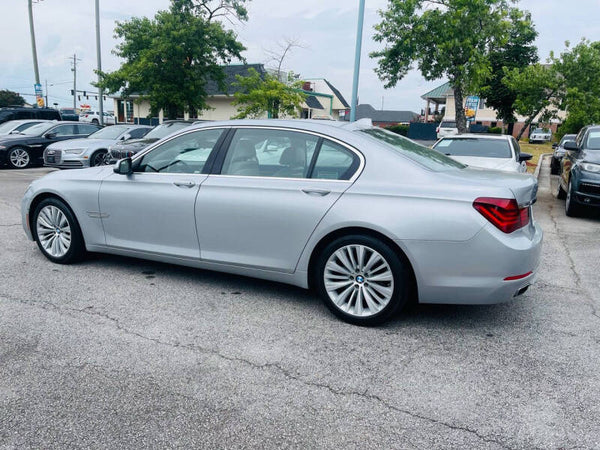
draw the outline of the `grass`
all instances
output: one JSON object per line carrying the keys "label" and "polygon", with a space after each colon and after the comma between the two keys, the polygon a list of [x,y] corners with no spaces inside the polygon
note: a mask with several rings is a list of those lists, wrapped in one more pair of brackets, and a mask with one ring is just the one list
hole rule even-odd
{"label": "grass", "polygon": [[552,153],[552,143],[550,142],[545,143],[541,144],[529,144],[527,140],[521,140],[519,143],[522,152],[530,153],[534,156],[531,160],[527,162],[527,168],[528,172],[533,173],[538,163],[540,156],[545,153]]}

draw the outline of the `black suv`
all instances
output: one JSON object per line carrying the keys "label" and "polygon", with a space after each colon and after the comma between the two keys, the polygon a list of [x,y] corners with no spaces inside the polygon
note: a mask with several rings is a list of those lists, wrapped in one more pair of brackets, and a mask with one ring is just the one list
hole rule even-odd
{"label": "black suv", "polygon": [[576,216],[584,205],[600,207],[600,125],[586,126],[578,133],[574,141],[569,140],[564,143],[565,155],[561,162],[561,170],[559,179],[557,197],[562,199],[566,198],[565,208],[567,216]]}
{"label": "black suv", "polygon": [[0,108],[0,124],[12,120],[33,119],[56,120],[60,121],[62,118],[58,110],[50,108],[37,108],[15,107],[7,107],[3,108]]}

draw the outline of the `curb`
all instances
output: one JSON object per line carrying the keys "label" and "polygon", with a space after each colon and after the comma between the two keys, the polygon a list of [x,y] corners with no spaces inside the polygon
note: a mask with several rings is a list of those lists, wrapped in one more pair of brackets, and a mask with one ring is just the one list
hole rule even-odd
{"label": "curb", "polygon": [[537,178],[535,179],[539,179],[540,169],[541,171],[541,166],[545,157],[550,156],[554,153],[543,153],[545,154],[541,154],[539,158],[538,163],[533,175]]}

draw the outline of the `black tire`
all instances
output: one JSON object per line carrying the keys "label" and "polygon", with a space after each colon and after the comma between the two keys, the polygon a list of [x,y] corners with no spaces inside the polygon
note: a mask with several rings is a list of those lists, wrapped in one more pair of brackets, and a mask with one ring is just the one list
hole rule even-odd
{"label": "black tire", "polygon": [[100,165],[106,165],[105,160],[107,154],[107,150],[99,150],[95,152],[94,152],[90,158],[90,167],[94,167]]}
{"label": "black tire", "polygon": [[567,216],[572,217],[577,217],[581,212],[581,206],[575,202],[575,193],[570,179],[568,189],[566,197],[565,206],[565,212]]}
{"label": "black tire", "polygon": [[[56,198],[48,198],[41,201],[36,207],[33,214],[31,227],[33,236],[41,252],[52,262],[60,264],[70,264],[81,260],[86,253],[84,239],[79,225],[74,215],[69,207],[62,201]],[[40,241],[37,228],[39,213],[48,206],[53,206],[59,209],[63,214],[68,222],[71,234],[71,240],[69,248],[64,255],[58,257],[51,254],[44,247]]]}
{"label": "black tire", "polygon": [[99,124],[99,120],[97,119],[92,119],[91,123],[97,125]]}
{"label": "black tire", "polygon": [[[336,239],[325,247],[318,257],[313,272],[316,288],[325,305],[339,318],[349,323],[362,326],[371,326],[378,325],[390,319],[406,305],[410,296],[411,280],[406,262],[397,255],[388,245],[373,237],[362,235],[350,235]],[[361,245],[373,250],[381,256],[389,266],[393,279],[393,292],[391,298],[385,307],[375,314],[365,317],[360,317],[346,312],[339,308],[330,297],[325,286],[325,267],[330,257],[338,250],[349,245]],[[361,303],[366,305],[366,300]],[[367,277],[365,284],[369,281]]]}
{"label": "black tire", "polygon": [[28,149],[23,147],[13,147],[7,152],[6,156],[7,162],[10,167],[14,169],[22,169],[30,167],[32,164],[32,160],[31,155]]}
{"label": "black tire", "polygon": [[566,199],[567,194],[566,193],[562,187],[561,182],[561,178],[559,177],[558,181],[558,185],[556,195],[557,199],[563,200]]}

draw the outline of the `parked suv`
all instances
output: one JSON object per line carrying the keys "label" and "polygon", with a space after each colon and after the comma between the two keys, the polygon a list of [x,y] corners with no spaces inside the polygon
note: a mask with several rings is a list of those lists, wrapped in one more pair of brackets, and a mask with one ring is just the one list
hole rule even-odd
{"label": "parked suv", "polygon": [[534,129],[529,138],[529,144],[538,142],[540,143],[549,142],[552,138],[552,131],[546,128],[537,128],[535,129]]}
{"label": "parked suv", "polygon": [[568,134],[564,135],[559,144],[554,143],[552,147],[554,149],[551,161],[551,174],[560,174],[560,165],[563,158],[566,152],[564,148],[564,144],[568,141],[575,141],[577,134]]}
{"label": "parked suv", "polygon": [[458,135],[458,130],[456,122],[452,120],[443,119],[439,126],[437,127],[436,131],[438,140],[446,136],[454,135]]}
{"label": "parked suv", "polygon": [[16,107],[6,107],[4,108],[0,108],[0,123],[3,123],[12,120],[34,119],[55,120],[63,120],[58,110],[47,108],[38,108]]}
{"label": "parked suv", "polygon": [[[79,121],[84,122],[96,124],[100,124],[100,115],[98,111],[86,111],[79,116]],[[116,119],[114,115],[105,111],[103,114],[104,118],[104,125],[116,125]]]}
{"label": "parked suv", "polygon": [[600,207],[600,125],[584,127],[578,134],[575,141],[566,141],[564,145],[566,152],[561,162],[561,171],[558,184],[557,197],[561,199],[566,199],[565,208],[567,216],[575,216],[579,214],[584,206],[591,206]]}

